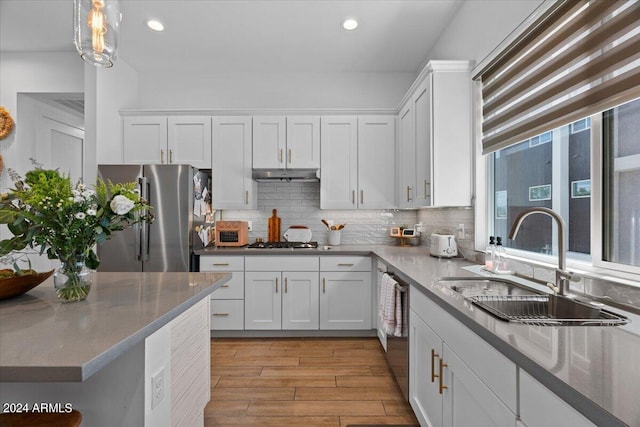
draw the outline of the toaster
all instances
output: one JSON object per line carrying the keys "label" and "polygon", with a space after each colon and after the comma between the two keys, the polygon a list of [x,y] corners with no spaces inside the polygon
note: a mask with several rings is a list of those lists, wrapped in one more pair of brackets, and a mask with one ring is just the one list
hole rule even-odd
{"label": "toaster", "polygon": [[431,234],[430,243],[430,255],[443,258],[450,258],[458,256],[457,246],[454,235],[436,234]]}

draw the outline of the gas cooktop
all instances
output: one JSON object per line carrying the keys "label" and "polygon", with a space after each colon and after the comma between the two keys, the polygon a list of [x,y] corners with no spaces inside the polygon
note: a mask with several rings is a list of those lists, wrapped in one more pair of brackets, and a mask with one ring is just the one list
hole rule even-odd
{"label": "gas cooktop", "polygon": [[249,245],[248,248],[273,249],[312,249],[318,247],[318,242],[256,242]]}

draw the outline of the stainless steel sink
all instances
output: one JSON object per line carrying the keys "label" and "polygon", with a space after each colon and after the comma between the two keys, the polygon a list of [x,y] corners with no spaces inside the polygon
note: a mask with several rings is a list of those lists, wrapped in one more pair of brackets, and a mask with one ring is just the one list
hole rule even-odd
{"label": "stainless steel sink", "polygon": [[612,326],[625,324],[630,321],[625,317],[595,305],[578,301],[567,297],[550,294],[545,294],[511,281],[502,279],[476,278],[444,278],[439,281],[448,286],[452,290],[459,293],[479,307],[503,320],[511,322],[544,326]]}
{"label": "stainless steel sink", "polygon": [[446,277],[439,280],[454,291],[461,294],[466,298],[478,296],[497,296],[520,295],[539,295],[541,293],[533,289],[526,287],[515,282],[504,279],[497,278],[467,277]]}

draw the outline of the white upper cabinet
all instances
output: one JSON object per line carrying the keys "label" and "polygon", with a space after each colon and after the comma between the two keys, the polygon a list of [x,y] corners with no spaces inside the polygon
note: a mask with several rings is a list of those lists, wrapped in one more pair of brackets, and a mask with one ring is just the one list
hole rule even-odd
{"label": "white upper cabinet", "polygon": [[168,156],[165,160],[171,164],[188,164],[203,169],[207,169],[211,168],[212,162],[211,150],[212,144],[211,124],[212,120],[210,116],[177,116],[168,118]]}
{"label": "white upper cabinet", "polygon": [[323,116],[321,120],[321,190],[320,203],[322,209],[383,209],[395,207],[395,116]]}
{"label": "white upper cabinet", "polygon": [[320,116],[289,116],[286,123],[287,129],[286,136],[287,134],[287,168],[310,169],[316,169],[320,167]]}
{"label": "white upper cabinet", "polygon": [[214,209],[255,209],[257,205],[257,183],[252,180],[252,117],[241,116],[223,117],[213,117],[212,130],[212,171],[213,191],[212,196]]}
{"label": "white upper cabinet", "polygon": [[123,161],[127,164],[160,164],[166,159],[167,145],[167,117],[123,117]]}
{"label": "white upper cabinet", "polygon": [[325,209],[356,209],[358,205],[356,195],[358,183],[357,166],[358,147],[357,116],[322,116],[321,121],[321,149],[320,208]]}
{"label": "white upper cabinet", "polygon": [[286,118],[282,116],[270,117],[257,116],[253,118],[253,168],[285,168],[286,142]]}
{"label": "white upper cabinet", "polygon": [[399,165],[398,165],[400,185],[398,195],[399,197],[398,204],[400,208],[413,208],[415,203],[415,192],[416,168],[414,117],[415,115],[411,99],[401,110],[399,116]]}
{"label": "white upper cabinet", "polygon": [[320,121],[319,116],[277,116],[273,117],[267,116],[255,116],[253,120],[253,168],[260,169],[298,169],[302,168],[315,169],[320,168]]}
{"label": "white upper cabinet", "polygon": [[124,163],[131,164],[188,164],[205,169],[211,168],[211,116],[177,116],[173,117],[143,116],[137,117],[131,116],[123,118],[123,143]]}
{"label": "white upper cabinet", "polygon": [[404,208],[417,208],[435,206],[467,206],[471,204],[472,142],[471,102],[472,98],[470,67],[469,61],[432,61],[427,66],[425,75],[412,93],[399,113],[400,127],[399,137],[400,153],[398,165],[399,171],[399,207]]}

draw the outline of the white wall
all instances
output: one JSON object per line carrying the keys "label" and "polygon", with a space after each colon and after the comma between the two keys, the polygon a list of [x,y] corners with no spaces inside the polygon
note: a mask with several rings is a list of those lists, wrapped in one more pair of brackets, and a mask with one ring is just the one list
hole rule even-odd
{"label": "white wall", "polygon": [[[119,110],[134,107],[138,94],[138,73],[122,59],[118,59],[111,69],[95,69],[95,98],[90,104],[95,107],[96,132],[95,136],[96,156],[96,164],[115,164],[122,163],[123,159],[122,134],[122,120],[119,114]],[[89,90],[87,90],[87,100],[93,99],[89,96]]]}
{"label": "white wall", "polygon": [[477,64],[483,59],[541,4],[544,0],[467,0],[462,5],[431,50],[428,55],[428,59],[456,59],[475,60]]}
{"label": "white wall", "polygon": [[[61,52],[52,52],[9,53],[3,52],[0,56],[0,104],[8,110],[17,124],[20,119],[17,109],[18,93],[73,93],[84,92],[83,60],[75,53]],[[0,142],[0,151],[4,159],[5,170],[0,177],[0,186],[4,192],[11,183],[6,174],[6,167],[15,169],[22,174],[32,167],[28,159],[31,152],[28,148],[24,153],[20,147],[20,135],[15,130],[10,136]]]}
{"label": "white wall", "polygon": [[138,108],[149,109],[287,109],[295,108],[326,109],[380,109],[395,108],[415,77],[415,73],[260,73],[253,72],[212,74],[204,71],[196,73],[177,73],[165,70],[158,70],[151,72],[139,71],[139,93]]}

